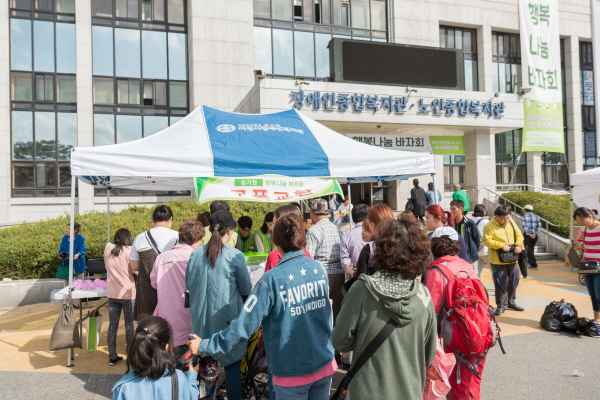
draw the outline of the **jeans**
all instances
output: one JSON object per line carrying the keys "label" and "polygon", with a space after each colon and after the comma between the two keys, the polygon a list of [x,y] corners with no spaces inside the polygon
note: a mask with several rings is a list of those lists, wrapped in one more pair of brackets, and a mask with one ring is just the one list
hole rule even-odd
{"label": "jeans", "polygon": [[275,385],[276,400],[328,400],[330,395],[330,391],[332,380],[332,374],[315,382],[305,385],[289,387],[283,387]]}
{"label": "jeans", "polygon": [[108,298],[109,324],[107,339],[109,354],[109,359],[115,359],[119,356],[116,351],[116,337],[120,318],[121,310],[123,310],[126,333],[126,342],[128,347],[134,335],[133,314],[133,308],[134,300],[118,299]]}
{"label": "jeans", "polygon": [[591,298],[593,309],[596,312],[600,312],[600,275],[585,275],[584,278],[588,291]]}
{"label": "jeans", "polygon": [[227,400],[241,400],[242,394],[241,386],[242,387],[241,381],[240,360],[229,365],[224,367],[225,371],[226,379],[225,385],[226,385]]}

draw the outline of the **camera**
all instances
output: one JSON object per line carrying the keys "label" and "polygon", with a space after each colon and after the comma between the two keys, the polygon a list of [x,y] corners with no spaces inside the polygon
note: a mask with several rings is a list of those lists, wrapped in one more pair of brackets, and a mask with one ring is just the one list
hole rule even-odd
{"label": "camera", "polygon": [[57,254],[57,258],[62,261],[70,260],[69,259],[69,252],[60,252]]}

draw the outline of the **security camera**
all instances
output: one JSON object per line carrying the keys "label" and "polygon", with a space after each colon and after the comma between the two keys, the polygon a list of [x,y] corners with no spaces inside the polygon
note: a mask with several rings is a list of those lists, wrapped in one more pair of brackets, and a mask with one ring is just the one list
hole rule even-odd
{"label": "security camera", "polygon": [[406,91],[410,93],[413,92],[417,93],[417,90],[412,88],[413,87],[408,86],[406,89]]}
{"label": "security camera", "polygon": [[309,83],[301,81],[301,79],[297,79],[296,78],[295,83],[297,86],[303,85],[307,85],[308,87]]}
{"label": "security camera", "polygon": [[494,97],[499,97],[500,96],[500,92],[496,92],[494,95]]}

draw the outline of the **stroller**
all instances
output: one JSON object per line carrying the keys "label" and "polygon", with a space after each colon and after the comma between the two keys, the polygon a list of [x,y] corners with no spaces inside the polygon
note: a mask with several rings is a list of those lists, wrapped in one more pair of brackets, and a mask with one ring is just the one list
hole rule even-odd
{"label": "stroller", "polygon": [[[240,362],[240,366],[242,385],[242,400],[269,400],[268,388],[267,363],[265,348],[258,348],[259,337],[261,329],[252,334],[247,343],[246,353]],[[212,393],[212,396],[203,397],[202,399],[219,400],[225,399],[225,380],[222,374],[215,384],[218,389]]]}

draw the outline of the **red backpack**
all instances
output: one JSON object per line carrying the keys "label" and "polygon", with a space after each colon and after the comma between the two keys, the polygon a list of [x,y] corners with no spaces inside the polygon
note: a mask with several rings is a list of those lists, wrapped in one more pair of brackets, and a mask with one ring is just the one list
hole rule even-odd
{"label": "red backpack", "polygon": [[[453,275],[449,268],[442,264],[434,264],[442,273],[448,281],[445,292],[444,306],[440,312],[439,320],[444,344],[450,348],[455,353],[457,361],[457,383],[460,384],[460,362],[465,363],[473,374],[479,375],[476,369],[492,347],[498,342],[504,355],[505,353],[500,337],[500,329],[496,321],[494,310],[489,304],[489,298],[486,288],[479,280],[468,275],[464,278],[459,276],[460,272]],[[473,364],[469,360],[476,356],[476,360]]]}

